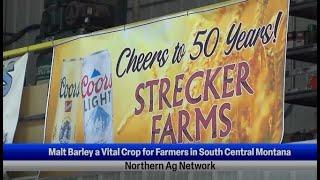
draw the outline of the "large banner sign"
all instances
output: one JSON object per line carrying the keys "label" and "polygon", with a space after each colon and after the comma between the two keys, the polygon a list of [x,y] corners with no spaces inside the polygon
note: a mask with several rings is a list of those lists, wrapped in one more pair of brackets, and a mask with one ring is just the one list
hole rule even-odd
{"label": "large banner sign", "polygon": [[14,136],[18,120],[21,99],[23,87],[25,75],[26,66],[28,57],[28,54],[25,54],[24,56],[11,59],[3,62],[3,143],[12,143]]}
{"label": "large banner sign", "polygon": [[284,78],[288,8],[288,0],[249,0],[247,1],[230,1],[155,19],[118,27],[112,29],[74,38],[55,47],[46,119],[45,142],[50,143],[257,143],[281,143],[283,132]]}

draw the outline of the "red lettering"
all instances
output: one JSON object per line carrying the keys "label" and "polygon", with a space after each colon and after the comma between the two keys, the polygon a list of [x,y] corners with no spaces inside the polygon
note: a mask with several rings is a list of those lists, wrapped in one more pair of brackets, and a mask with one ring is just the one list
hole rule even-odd
{"label": "red lettering", "polygon": [[[95,91],[96,93],[100,92],[100,91],[102,88],[104,80],[103,78],[99,78],[96,83],[95,86]],[[99,82],[101,81],[100,88],[99,86]]]}
{"label": "red lettering", "polygon": [[228,84],[232,83],[233,79],[234,78],[228,78],[228,70],[233,70],[235,68],[235,64],[231,64],[224,66],[223,82],[223,89],[222,98],[225,98],[232,97],[234,93],[234,90],[232,90],[228,92],[227,93],[228,85]]}
{"label": "red lettering", "polygon": [[[163,102],[168,106],[166,107],[171,108],[171,104],[169,102],[167,98],[167,94],[169,90],[170,84],[170,80],[167,78],[163,78],[163,80],[162,78],[160,82],[159,95],[159,110],[162,110],[163,108]],[[165,84],[165,88],[164,90],[164,86]]]}
{"label": "red lettering", "polygon": [[205,120],[205,118],[202,113],[200,108],[196,108],[195,110],[196,116],[196,141],[202,140],[201,139],[200,134],[201,136],[200,123],[201,123],[205,130],[206,129],[207,129],[209,125],[210,121],[211,122],[212,132],[212,138],[216,138],[216,113],[217,105],[213,105],[210,110],[209,114]]}
{"label": "red lettering", "polygon": [[144,107],[144,100],[140,94],[139,95],[140,89],[144,89],[144,83],[140,83],[136,89],[135,95],[136,99],[139,103],[140,104],[140,108],[135,108],[135,115],[138,115],[143,111]]}
{"label": "red lettering", "polygon": [[89,96],[91,96],[91,95],[93,91],[94,86],[94,82],[92,81],[90,81],[88,85],[87,92],[85,93]]}
{"label": "red lettering", "polygon": [[[253,91],[249,84],[248,85],[247,79],[249,75],[249,66],[247,62],[240,62],[238,65],[237,83],[236,86],[236,95],[238,96],[242,94],[241,89],[241,84],[247,92],[251,94],[253,94]],[[242,70],[244,71],[242,75]]]}
{"label": "red lettering", "polygon": [[93,90],[96,94],[101,92],[102,88],[105,90],[111,89],[112,87],[112,80],[111,75],[110,73],[110,78],[108,79],[109,78],[105,75],[104,77],[99,77],[99,78],[94,80],[92,79],[91,78],[89,82],[89,77],[86,75],[84,75],[81,82],[82,92],[82,97],[91,96],[91,95],[93,92]]}
{"label": "red lettering", "polygon": [[167,120],[162,133],[159,143],[163,143],[164,142],[164,138],[167,136],[169,136],[171,140],[171,143],[176,143],[176,141],[173,128],[172,125],[171,118],[171,114],[169,113]]}
{"label": "red lettering", "polygon": [[[183,141],[183,134],[184,134],[186,138],[187,138],[189,142],[192,142],[193,140],[187,129],[187,128],[189,124],[190,119],[190,115],[189,115],[188,111],[184,110],[180,110],[182,111],[179,111],[179,120],[178,133],[179,131],[178,138],[178,143],[184,142]],[[183,119],[185,119],[185,121],[183,124]]]}
{"label": "red lettering", "polygon": [[201,96],[200,94],[197,98],[193,98],[190,93],[191,93],[190,87],[193,80],[198,77],[202,77],[204,76],[204,72],[202,71],[198,71],[191,75],[191,76],[188,80],[186,84],[185,91],[186,100],[191,104],[195,104],[199,102],[200,102],[201,98]]}
{"label": "red lettering", "polygon": [[153,110],[153,87],[159,83],[159,80],[150,80],[152,81],[147,81],[146,84],[146,88],[150,88],[150,94],[149,98],[150,96],[149,103],[149,112],[152,112]]}
{"label": "red lettering", "polygon": [[226,130],[220,130],[220,137],[226,137],[231,131],[232,122],[231,121],[226,115],[225,117],[224,110],[228,109],[229,111],[231,110],[231,106],[230,103],[225,103],[220,107],[219,112],[219,117],[222,123],[223,122],[225,124],[226,128]]}
{"label": "red lettering", "polygon": [[176,107],[182,105],[183,99],[177,100],[177,95],[179,91],[179,93],[183,91],[182,87],[179,87],[179,80],[182,80],[184,78],[184,74],[180,74],[176,76],[175,79],[175,86],[173,94],[173,107]]}
{"label": "red lettering", "polygon": [[111,89],[112,87],[112,77],[110,73],[110,77],[108,83],[108,89]]}
{"label": "red lettering", "polygon": [[211,74],[211,71],[213,70],[209,69],[207,70],[205,82],[204,87],[204,96],[203,100],[206,101],[208,101],[209,97],[209,89],[210,91],[214,97],[216,99],[220,99],[220,97],[215,87],[214,86],[213,82],[215,79],[217,75],[220,71],[222,68],[223,67],[219,67],[217,68],[213,71],[213,74]]}
{"label": "red lettering", "polygon": [[105,78],[104,90],[107,90],[108,88],[108,82],[107,84],[108,80],[108,77],[106,75]]}
{"label": "red lettering", "polygon": [[87,86],[88,82],[88,77],[86,74],[82,79],[81,83],[82,91],[82,97],[84,98],[86,95],[86,91],[85,87]]}
{"label": "red lettering", "polygon": [[155,143],[155,138],[156,134],[159,134],[160,133],[160,129],[158,128],[156,128],[156,121],[157,121],[161,120],[162,116],[163,115],[155,115],[157,116],[153,116],[152,119],[152,128],[151,139],[151,143]]}

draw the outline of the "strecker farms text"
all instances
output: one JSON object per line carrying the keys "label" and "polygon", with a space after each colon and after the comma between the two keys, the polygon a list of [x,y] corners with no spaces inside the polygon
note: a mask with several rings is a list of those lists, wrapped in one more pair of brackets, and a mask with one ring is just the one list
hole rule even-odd
{"label": "strecker farms text", "polygon": [[[230,64],[212,69],[208,69],[204,71],[199,71],[195,72],[189,77],[187,77],[183,74],[175,75],[175,82],[170,82],[169,78],[154,79],[143,83],[138,84],[135,94],[136,101],[140,104],[135,109],[135,115],[138,115],[143,112],[146,107],[148,107],[147,111],[152,112],[155,110],[161,110],[165,108],[176,108],[182,105],[185,101],[190,104],[196,104],[202,101],[207,101],[212,98],[217,99],[223,99],[242,95],[245,92],[253,95],[254,92],[247,80],[250,69],[249,65],[245,62],[241,62],[236,64]],[[230,133],[232,125],[232,120],[227,116],[227,112],[231,110],[232,106],[230,103],[226,102],[221,105],[212,104],[210,112],[207,116],[202,113],[201,108],[197,107],[194,110],[195,117],[191,117],[189,112],[183,109],[178,111],[178,127],[173,127],[172,120],[172,114],[160,114],[152,116],[152,122],[151,143],[163,143],[165,138],[170,138],[172,143],[181,143],[185,136],[190,142],[201,141],[201,131],[206,129],[211,126],[211,138],[226,137]],[[203,86],[200,93],[195,95],[194,96],[190,89],[194,80],[198,80],[202,81]],[[192,119],[195,120],[195,133],[193,137],[187,129]],[[219,74],[221,74],[223,79],[219,85],[223,89],[219,92],[215,86],[215,82]],[[163,129],[158,128],[159,121],[165,121]],[[217,129],[217,123],[222,123],[225,128],[223,129]],[[142,93],[149,94],[148,101],[141,96]],[[187,78],[186,83],[181,85],[182,84],[178,82],[184,80],[182,79]],[[171,100],[168,97],[168,92],[173,92]],[[159,142],[155,142],[156,136],[160,136]],[[234,87],[227,86],[231,84],[235,84]],[[178,96],[182,97],[184,98],[178,98]]]}

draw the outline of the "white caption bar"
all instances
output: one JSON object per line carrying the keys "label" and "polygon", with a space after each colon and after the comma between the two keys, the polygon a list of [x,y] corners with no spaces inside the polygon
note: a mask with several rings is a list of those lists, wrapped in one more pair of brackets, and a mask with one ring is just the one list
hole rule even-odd
{"label": "white caption bar", "polygon": [[317,161],[102,161],[97,161],[3,161],[3,166],[5,171],[209,171],[230,170],[261,169],[265,170],[286,169],[315,169],[317,166]]}

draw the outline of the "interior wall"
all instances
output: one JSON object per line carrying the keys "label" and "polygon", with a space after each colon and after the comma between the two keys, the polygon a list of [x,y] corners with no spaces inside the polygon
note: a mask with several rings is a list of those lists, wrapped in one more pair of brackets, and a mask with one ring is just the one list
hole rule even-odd
{"label": "interior wall", "polygon": [[[294,105],[292,110],[285,120],[285,133],[294,133],[298,131],[302,132],[303,131],[308,131],[317,127],[317,108],[297,105]],[[317,21],[312,20],[308,19],[290,16],[288,24],[288,32],[299,31],[306,31],[309,24],[313,24],[317,25]],[[295,61],[288,59],[286,61],[286,70],[292,71],[293,62],[297,68],[301,68],[313,66],[316,66],[316,64],[298,61]],[[295,80],[295,88],[305,88],[308,80],[306,76],[298,76]],[[290,78],[286,78],[285,86],[287,90],[294,88],[292,82]],[[287,108],[289,104],[285,104],[285,109]]]}
{"label": "interior wall", "polygon": [[[3,32],[17,32],[30,25],[35,24],[40,24],[43,10],[44,0],[3,0]],[[37,30],[38,31],[33,31],[30,33],[28,33],[15,43],[8,47],[8,49],[12,49],[26,46],[34,43],[34,38],[38,35],[39,31]]]}

